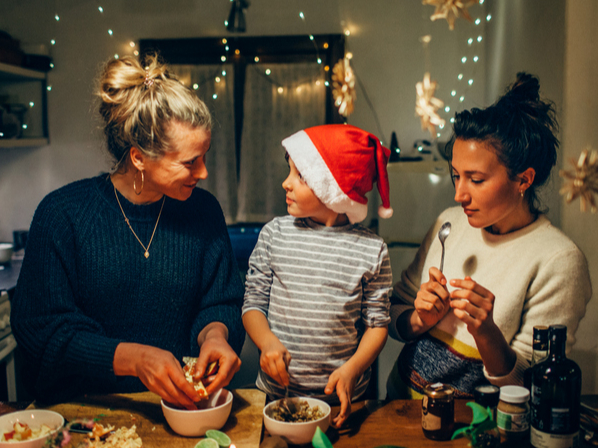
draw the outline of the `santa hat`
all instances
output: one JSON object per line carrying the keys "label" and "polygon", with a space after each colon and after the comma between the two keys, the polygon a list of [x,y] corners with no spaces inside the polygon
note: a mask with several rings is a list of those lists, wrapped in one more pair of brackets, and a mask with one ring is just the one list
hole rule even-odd
{"label": "santa hat", "polygon": [[383,204],[377,210],[381,218],[390,218],[393,212],[389,200],[389,184],[386,166],[391,151],[383,146],[376,136],[351,125],[336,124],[312,127],[298,132],[283,140],[282,144],[305,181],[319,199],[334,212],[347,215],[351,223],[362,222],[366,217],[368,212],[366,193],[372,190],[375,181]]}

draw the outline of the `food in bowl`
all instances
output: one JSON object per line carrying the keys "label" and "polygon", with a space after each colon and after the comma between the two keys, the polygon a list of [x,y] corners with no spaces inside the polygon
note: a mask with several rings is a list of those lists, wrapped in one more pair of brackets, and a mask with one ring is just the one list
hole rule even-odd
{"label": "food in bowl", "polygon": [[45,424],[38,427],[31,427],[25,423],[15,422],[13,425],[13,430],[2,434],[0,441],[5,442],[17,442],[34,439],[48,435],[55,429]]}
{"label": "food in bowl", "polygon": [[233,399],[233,394],[229,391],[225,389],[221,389],[212,394],[208,399],[197,403],[198,410],[192,410],[182,409],[162,400],[161,403],[164,415],[171,429],[179,435],[196,437],[205,435],[206,431],[212,429],[221,429],[226,423],[231,411]]}
{"label": "food in bowl", "polygon": [[64,425],[64,418],[59,414],[53,411],[38,409],[33,409],[14,412],[0,416],[0,448],[16,446],[22,448],[38,448],[43,446],[48,438],[54,436]]}
{"label": "food in bowl", "polygon": [[299,445],[311,442],[315,432],[318,427],[325,433],[330,424],[330,417],[331,409],[329,405],[323,401],[312,397],[301,397],[293,399],[307,402],[310,408],[318,407],[319,411],[323,412],[323,416],[317,419],[309,421],[298,421],[292,422],[276,420],[273,416],[273,408],[280,407],[280,400],[274,401],[268,404],[263,410],[264,422],[265,428],[271,436],[280,436],[286,443]]}
{"label": "food in bowl", "polygon": [[300,399],[295,401],[295,405],[297,406],[297,411],[291,414],[281,405],[281,401],[277,401],[270,409],[270,416],[277,421],[288,422],[307,422],[319,419],[325,417],[325,412],[321,410],[318,405],[312,406],[305,400]]}

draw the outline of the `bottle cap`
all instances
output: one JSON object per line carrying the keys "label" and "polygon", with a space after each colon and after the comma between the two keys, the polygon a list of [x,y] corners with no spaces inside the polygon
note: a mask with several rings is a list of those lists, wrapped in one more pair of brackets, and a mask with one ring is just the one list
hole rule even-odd
{"label": "bottle cap", "polygon": [[502,386],[500,389],[500,400],[510,403],[523,403],[528,401],[530,393],[528,389],[520,386]]}
{"label": "bottle cap", "polygon": [[435,398],[451,398],[454,394],[454,388],[449,385],[441,383],[435,383],[427,385],[424,389],[424,394],[430,397]]}
{"label": "bottle cap", "polygon": [[475,402],[485,407],[490,407],[492,408],[497,407],[499,401],[500,391],[499,387],[489,384],[485,385],[477,386],[474,391],[474,396]]}
{"label": "bottle cap", "polygon": [[567,327],[564,325],[551,325],[549,328],[550,340],[553,341],[556,339],[562,340],[566,340],[567,336]]}

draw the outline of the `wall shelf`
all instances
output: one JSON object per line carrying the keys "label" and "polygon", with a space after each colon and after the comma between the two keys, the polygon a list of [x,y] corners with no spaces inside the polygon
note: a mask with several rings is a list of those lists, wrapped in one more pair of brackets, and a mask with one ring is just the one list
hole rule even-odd
{"label": "wall shelf", "polygon": [[[12,108],[18,108],[19,112],[14,112],[23,125],[23,129],[19,138],[10,138],[0,139],[0,148],[27,147],[35,147],[44,146],[49,144],[47,118],[47,76],[45,72],[38,71],[7,64],[0,62],[0,105],[4,104]],[[11,136],[15,134],[13,126]]]}

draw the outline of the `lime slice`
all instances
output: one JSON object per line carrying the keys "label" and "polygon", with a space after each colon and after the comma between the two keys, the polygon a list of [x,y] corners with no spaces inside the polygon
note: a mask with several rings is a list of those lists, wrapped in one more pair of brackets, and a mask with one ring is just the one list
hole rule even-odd
{"label": "lime slice", "polygon": [[195,448],[219,448],[219,445],[217,441],[211,438],[207,438],[202,440],[195,445]]}
{"label": "lime slice", "polygon": [[206,437],[208,437],[216,441],[221,448],[227,448],[231,445],[231,441],[230,437],[226,434],[220,431],[216,430],[209,430],[207,431],[206,432]]}

